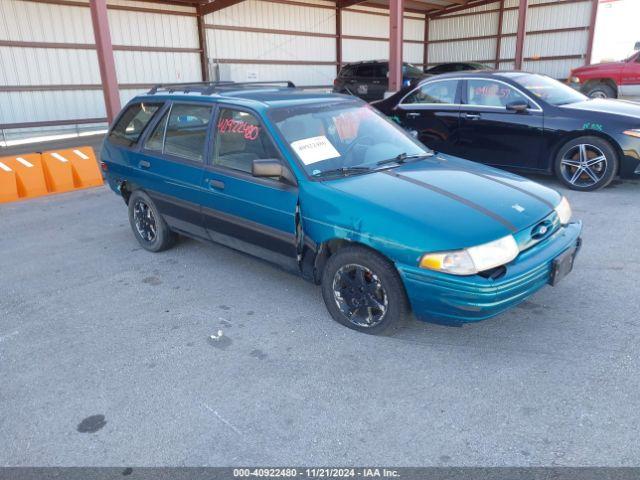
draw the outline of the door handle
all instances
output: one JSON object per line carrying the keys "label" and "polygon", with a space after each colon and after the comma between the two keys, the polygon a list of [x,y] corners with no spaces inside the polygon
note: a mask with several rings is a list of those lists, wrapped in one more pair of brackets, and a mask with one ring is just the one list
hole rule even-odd
{"label": "door handle", "polygon": [[379,84],[382,82],[375,80],[371,82],[374,84]]}
{"label": "door handle", "polygon": [[207,181],[210,187],[212,188],[221,190],[225,188],[225,184],[222,181],[214,179],[210,179]]}
{"label": "door handle", "polygon": [[143,160],[141,161],[140,161],[138,165],[140,169],[141,168],[146,169],[150,168],[151,165],[149,161]]}
{"label": "door handle", "polygon": [[407,117],[412,118],[416,118],[422,115],[420,114],[422,113],[414,112],[408,112],[406,115]]}
{"label": "door handle", "polygon": [[477,120],[481,118],[481,115],[479,114],[475,114],[463,113],[462,116],[463,118],[471,120]]}

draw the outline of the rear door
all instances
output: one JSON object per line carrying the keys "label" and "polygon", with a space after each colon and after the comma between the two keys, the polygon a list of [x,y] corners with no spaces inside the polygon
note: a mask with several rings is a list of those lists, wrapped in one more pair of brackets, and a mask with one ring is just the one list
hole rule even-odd
{"label": "rear door", "polygon": [[297,271],[296,212],[298,201],[298,187],[276,178],[258,178],[252,176],[252,161],[258,159],[276,159],[285,164],[270,134],[256,112],[234,106],[220,105],[214,129],[211,150],[202,181],[203,192],[203,220],[206,231],[213,240],[279,264],[288,269]]}
{"label": "rear door", "polygon": [[623,96],[631,96],[636,97],[640,96],[640,52],[635,57],[635,58],[626,63],[623,68],[620,90]]}
{"label": "rear door", "polygon": [[[465,79],[462,94],[462,105],[460,110],[459,155],[467,159],[497,166],[536,169],[541,168],[541,156],[543,140],[543,113],[540,107],[531,99],[507,83],[490,78]],[[525,101],[529,103],[529,109],[523,112],[509,111],[505,106],[514,101]]]}
{"label": "rear door", "polygon": [[210,123],[213,115],[213,105],[204,103],[170,102],[146,137],[137,158],[137,165],[141,172],[140,185],[151,197],[165,220],[172,229],[193,236],[207,238],[202,224],[200,206],[202,199],[202,181],[204,161],[207,150]]}
{"label": "rear door", "polygon": [[458,149],[459,109],[460,81],[456,79],[444,79],[424,83],[404,97],[394,112],[397,116],[397,120],[423,143],[436,151],[451,154],[456,154]]}

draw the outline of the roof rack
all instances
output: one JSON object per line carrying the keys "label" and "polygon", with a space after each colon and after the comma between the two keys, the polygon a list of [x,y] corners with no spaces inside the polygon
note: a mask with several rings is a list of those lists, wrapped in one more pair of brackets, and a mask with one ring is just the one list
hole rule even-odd
{"label": "roof rack", "polygon": [[266,87],[273,86],[285,86],[288,88],[295,88],[295,84],[290,81],[257,81],[245,82],[223,81],[218,81],[214,82],[197,82],[175,83],[160,84],[156,85],[149,90],[148,94],[153,95],[162,91],[169,93],[180,92],[185,93],[198,92],[204,95],[209,95],[222,88],[250,86],[262,86]]}

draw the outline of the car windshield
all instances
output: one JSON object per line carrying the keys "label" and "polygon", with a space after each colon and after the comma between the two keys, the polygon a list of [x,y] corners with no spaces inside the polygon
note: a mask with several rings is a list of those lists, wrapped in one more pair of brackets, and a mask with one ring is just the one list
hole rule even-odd
{"label": "car windshield", "polygon": [[558,81],[546,76],[537,74],[518,74],[511,77],[514,81],[526,89],[532,94],[550,104],[557,106],[584,101],[589,98],[570,87]]}
{"label": "car windshield", "polygon": [[395,159],[399,162],[415,159],[430,155],[431,151],[412,137],[398,126],[378,113],[371,107],[359,101],[342,101],[329,103],[278,108],[269,111],[269,115],[279,131],[308,174],[315,177],[323,177],[332,172],[355,173],[365,172],[371,169],[380,168],[379,162]]}

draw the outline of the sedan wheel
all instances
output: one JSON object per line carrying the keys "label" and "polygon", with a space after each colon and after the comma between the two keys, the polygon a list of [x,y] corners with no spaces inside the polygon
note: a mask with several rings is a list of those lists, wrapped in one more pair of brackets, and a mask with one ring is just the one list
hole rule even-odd
{"label": "sedan wheel", "polygon": [[141,238],[148,242],[152,242],[155,240],[157,231],[156,220],[152,210],[142,199],[137,199],[134,206],[134,220],[137,231]]}
{"label": "sedan wheel", "polygon": [[130,224],[136,238],[142,247],[153,252],[158,252],[167,249],[175,243],[177,237],[175,233],[171,231],[166,223],[158,211],[154,203],[146,193],[139,190],[132,192],[129,201],[129,216]]}
{"label": "sedan wheel", "polygon": [[410,308],[402,281],[395,267],[389,260],[369,248],[353,245],[340,248],[330,256],[323,270],[321,283],[324,302],[333,319],[347,327],[370,334],[393,333],[405,323],[410,314]]}
{"label": "sedan wheel", "polygon": [[343,265],[335,274],[332,287],[335,301],[338,308],[341,312],[350,322],[359,327],[368,328],[377,326],[384,318],[387,312],[388,302],[388,296],[379,278],[369,268],[356,264]]}
{"label": "sedan wheel", "polygon": [[563,177],[571,184],[580,188],[592,186],[601,181],[606,171],[607,163],[607,159],[604,153],[600,149],[593,145],[585,144],[579,144],[568,151],[563,157],[561,161]]}
{"label": "sedan wheel", "polygon": [[598,137],[582,137],[573,140],[564,145],[559,152],[556,159],[556,173],[561,181],[570,188],[577,190],[590,191],[605,187],[612,181],[617,169],[617,155],[609,143]]}

